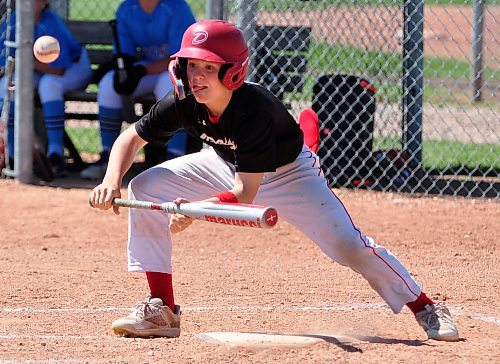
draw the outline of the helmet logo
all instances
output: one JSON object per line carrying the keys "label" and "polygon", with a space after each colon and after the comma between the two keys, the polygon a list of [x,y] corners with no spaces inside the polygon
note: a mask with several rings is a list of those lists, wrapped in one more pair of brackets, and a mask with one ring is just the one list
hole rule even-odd
{"label": "helmet logo", "polygon": [[199,31],[194,32],[193,41],[192,39],[192,44],[200,44],[204,42],[208,39],[208,32],[203,30],[199,30]]}

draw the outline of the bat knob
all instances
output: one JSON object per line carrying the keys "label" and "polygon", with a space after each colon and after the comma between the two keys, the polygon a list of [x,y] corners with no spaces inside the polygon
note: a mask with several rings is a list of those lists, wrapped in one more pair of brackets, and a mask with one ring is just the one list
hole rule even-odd
{"label": "bat knob", "polygon": [[89,196],[88,202],[91,207],[95,207],[94,206],[92,202],[90,197]]}
{"label": "bat knob", "polygon": [[264,216],[264,222],[268,227],[272,227],[275,226],[278,221],[278,214],[275,208],[271,207],[270,207],[265,211]]}

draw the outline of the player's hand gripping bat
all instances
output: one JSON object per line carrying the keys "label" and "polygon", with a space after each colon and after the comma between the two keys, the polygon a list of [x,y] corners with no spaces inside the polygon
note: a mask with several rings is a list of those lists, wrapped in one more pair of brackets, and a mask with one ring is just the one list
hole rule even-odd
{"label": "player's hand gripping bat", "polygon": [[[177,206],[174,202],[156,203],[146,201],[128,200],[115,198],[111,204],[115,206],[153,210],[157,210],[174,214],[182,214],[197,220],[230,225],[258,228],[271,228],[276,225],[278,218],[277,211],[272,207],[267,207],[249,204],[240,204],[216,202],[199,202],[183,203]],[[93,207],[92,203],[89,200],[89,204]]]}
{"label": "player's hand gripping bat", "polygon": [[[117,72],[118,81],[122,83],[126,80],[128,76],[124,57],[121,51],[120,42],[118,36],[117,27],[117,23],[114,19],[109,21],[112,31],[113,39],[115,44],[117,69],[115,72]],[[124,120],[130,123],[137,121],[137,116],[135,112],[135,105],[133,99],[131,95],[121,95],[122,101],[122,113]]]}

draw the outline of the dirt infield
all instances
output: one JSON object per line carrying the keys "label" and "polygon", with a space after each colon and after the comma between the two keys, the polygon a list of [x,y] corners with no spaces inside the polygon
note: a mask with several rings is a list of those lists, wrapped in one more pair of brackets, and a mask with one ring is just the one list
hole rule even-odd
{"label": "dirt infield", "polygon": [[[352,217],[365,231],[394,252],[433,298],[446,299],[459,327],[462,340],[455,343],[429,342],[407,309],[395,316],[361,277],[348,269],[328,260],[316,246],[290,225],[281,221],[275,229],[262,231],[197,222],[174,241],[174,281],[177,303],[183,307],[181,338],[175,339],[128,339],[115,337],[110,328],[111,321],[125,314],[130,306],[147,294],[144,276],[126,272],[127,210],[118,217],[90,209],[87,204],[88,189],[27,186],[0,179],[0,214],[2,234],[0,248],[0,362],[129,363],[329,363],[333,362],[394,363],[457,363],[500,362],[499,247],[496,232],[500,216],[499,201],[420,197],[359,191],[336,190],[351,213]],[[212,344],[199,339],[198,334],[217,331],[263,333],[306,334],[315,337],[327,335],[340,337],[307,346],[237,346]]]}

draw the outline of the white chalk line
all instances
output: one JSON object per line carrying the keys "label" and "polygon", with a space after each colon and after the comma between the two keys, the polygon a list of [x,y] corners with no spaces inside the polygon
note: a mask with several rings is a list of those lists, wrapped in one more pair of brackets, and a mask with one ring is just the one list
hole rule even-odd
{"label": "white chalk line", "polygon": [[[281,312],[301,312],[324,311],[350,311],[359,309],[364,310],[370,310],[389,309],[388,305],[381,303],[351,303],[353,304],[330,306],[286,306],[282,305],[276,306],[216,306],[182,307],[183,312]],[[130,307],[74,308],[43,308],[21,307],[19,308],[0,308],[0,313],[70,313],[120,312],[131,312]],[[500,318],[479,313],[469,313],[471,318],[482,321],[495,324],[500,326]],[[448,307],[455,315],[465,314],[463,307]]]}
{"label": "white chalk line", "polygon": [[18,334],[20,335],[12,334],[5,334],[0,336],[0,340],[17,340],[21,339],[26,340],[32,340],[36,339],[43,340],[102,340],[103,338],[111,340],[121,339],[120,337],[107,335],[88,335],[84,336],[80,335],[38,335]]}
{"label": "white chalk line", "polygon": [[[379,303],[352,303],[354,304],[331,306],[250,306],[220,306],[182,307],[182,312],[212,312],[216,311],[221,312],[272,312],[291,312],[314,311],[347,311],[359,309],[365,309],[372,310],[384,308],[388,308],[387,305]],[[131,311],[130,307],[125,308],[115,307],[93,308],[40,308],[23,307],[19,308],[0,308],[0,313],[5,312],[49,313],[68,313],[87,312],[91,313],[98,312],[106,312]]]}
{"label": "white chalk line", "polygon": [[[221,306],[182,307],[182,312],[243,312],[247,313],[252,312],[300,312],[351,311],[359,309],[364,310],[371,310],[390,309],[386,304],[374,303],[353,303],[348,305],[326,306]],[[7,313],[51,314],[52,313],[62,314],[85,313],[108,312],[130,312],[130,308],[114,307],[90,308],[45,308],[20,307],[16,308],[0,308],[0,314]],[[0,340],[38,339],[47,340],[101,340],[104,338],[116,341],[117,337],[102,335],[45,335],[9,334],[0,332]],[[454,315],[468,314],[473,319],[495,324],[500,326],[500,318],[477,313],[472,314],[468,313],[461,307],[449,307]]]}

